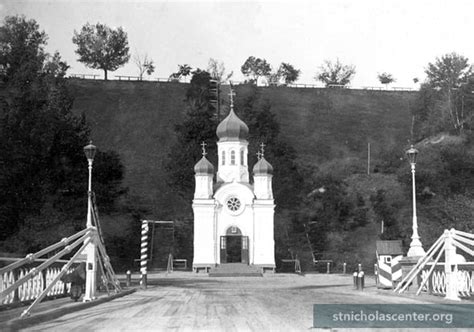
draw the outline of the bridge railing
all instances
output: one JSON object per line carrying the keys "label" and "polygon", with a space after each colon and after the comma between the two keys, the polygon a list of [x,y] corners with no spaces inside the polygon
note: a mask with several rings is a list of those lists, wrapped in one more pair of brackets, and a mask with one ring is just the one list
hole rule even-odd
{"label": "bridge railing", "polygon": [[[64,265],[69,262],[66,260],[58,260],[24,283],[5,297],[0,303],[0,305],[13,305],[21,303],[25,303],[35,299],[45,290],[60,273]],[[37,259],[32,262],[5,272],[0,275],[0,293],[11,286],[38,267],[41,263],[46,261],[46,259]],[[71,287],[70,283],[63,283],[60,279],[50,290],[46,295],[46,298],[54,298],[66,296],[69,292]],[[9,263],[19,261],[19,258],[12,258],[0,257],[0,267],[3,267]],[[74,263],[67,272],[72,272],[79,263]]]}
{"label": "bridge railing", "polygon": [[[416,292],[417,295],[424,291],[428,291],[435,294],[443,294],[447,300],[460,300],[460,297],[470,297],[474,290],[473,282],[474,280],[474,262],[465,262],[464,256],[457,253],[458,248],[471,257],[474,257],[474,234],[460,231],[453,228],[444,232],[425,254],[418,261],[412,269],[408,272],[397,286],[394,291],[400,293],[406,290],[416,277],[420,283]],[[440,259],[444,256],[444,262]]]}
{"label": "bridge railing", "polygon": [[[97,229],[93,226],[77,233],[33,254],[28,254],[25,258],[19,259],[6,266],[0,268],[0,276],[2,276],[2,288],[0,294],[0,303],[13,303],[16,301],[25,301],[28,299],[33,299],[32,304],[23,312],[22,316],[29,315],[31,309],[44,298],[55,294],[65,292],[64,283],[60,280],[62,276],[72,269],[73,264],[78,262],[80,256],[84,251],[88,244],[94,241],[97,242]],[[58,262],[59,258],[75,252],[67,263]],[[53,255],[41,261],[40,258],[46,255]],[[38,261],[39,265],[35,266],[30,265]],[[54,264],[63,264],[60,268]]]}
{"label": "bridge railing", "polygon": [[[432,264],[434,263],[428,263],[425,269],[422,270],[421,279],[424,284],[422,291],[430,294],[439,295],[446,295],[447,280],[446,276],[444,263]],[[474,263],[459,263],[457,266],[456,277],[457,289],[461,297],[470,297],[474,292]],[[433,266],[433,270],[430,276],[429,272]]]}

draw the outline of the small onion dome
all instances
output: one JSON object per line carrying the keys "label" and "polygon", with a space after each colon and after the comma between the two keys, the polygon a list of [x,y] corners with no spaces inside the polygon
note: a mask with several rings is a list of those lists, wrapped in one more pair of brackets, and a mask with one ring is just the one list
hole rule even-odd
{"label": "small onion dome", "polygon": [[217,128],[216,133],[220,141],[225,141],[244,140],[247,138],[249,130],[247,126],[235,113],[232,108],[228,116],[219,124]]}
{"label": "small onion dome", "polygon": [[263,157],[254,165],[253,170],[253,174],[256,175],[269,174],[273,174],[273,168],[270,163],[266,161],[264,157]]}
{"label": "small onion dome", "polygon": [[195,173],[198,175],[207,175],[205,174],[213,175],[214,173],[214,169],[213,165],[209,162],[205,156],[203,156],[196,164],[194,168]]}

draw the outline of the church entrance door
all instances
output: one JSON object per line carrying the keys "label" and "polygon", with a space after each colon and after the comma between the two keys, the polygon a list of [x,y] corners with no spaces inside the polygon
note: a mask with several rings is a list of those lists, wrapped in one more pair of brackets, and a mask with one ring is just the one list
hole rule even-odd
{"label": "church entrance door", "polygon": [[227,241],[226,262],[229,263],[240,263],[242,259],[241,250],[241,236],[227,236]]}
{"label": "church entrance door", "polygon": [[228,229],[225,236],[220,236],[220,263],[242,263],[249,264],[248,240],[248,236],[243,236],[239,228],[233,226]]}

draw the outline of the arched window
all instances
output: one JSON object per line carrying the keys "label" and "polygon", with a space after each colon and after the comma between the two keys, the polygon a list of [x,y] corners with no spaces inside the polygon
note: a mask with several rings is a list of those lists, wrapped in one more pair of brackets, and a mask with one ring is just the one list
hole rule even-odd
{"label": "arched window", "polygon": [[222,156],[221,161],[222,159],[222,165],[225,165],[225,159],[226,155],[225,157],[225,151],[222,151]]}
{"label": "arched window", "polygon": [[244,165],[244,152],[243,148],[240,152],[240,164],[243,165]]}
{"label": "arched window", "polygon": [[230,163],[231,165],[235,165],[235,152],[233,149],[231,152]]}

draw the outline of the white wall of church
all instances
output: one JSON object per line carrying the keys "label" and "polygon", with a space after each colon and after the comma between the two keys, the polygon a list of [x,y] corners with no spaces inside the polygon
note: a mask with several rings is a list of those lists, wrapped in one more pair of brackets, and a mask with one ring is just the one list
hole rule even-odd
{"label": "white wall of church", "polygon": [[[216,192],[214,196],[218,204],[217,215],[217,237],[216,241],[220,244],[220,236],[225,236],[228,228],[232,226],[238,227],[241,231],[243,236],[249,236],[249,254],[250,264],[254,263],[251,261],[253,246],[252,244],[254,235],[253,224],[253,209],[252,207],[254,196],[250,186],[235,182],[222,185]],[[226,204],[231,197],[238,198],[241,203],[241,208],[237,211],[231,211]],[[220,262],[220,249],[218,252],[218,262]]]}
{"label": "white wall of church", "polygon": [[216,264],[216,244],[214,240],[215,236],[215,225],[216,221],[215,216],[215,199],[196,199],[193,201],[194,221],[194,251],[193,266],[210,266]]}
{"label": "white wall of church", "polygon": [[273,221],[274,215],[274,207],[273,200],[256,200],[254,206],[255,226],[254,243],[254,252],[253,263],[257,265],[275,266],[274,243],[274,225]]}

